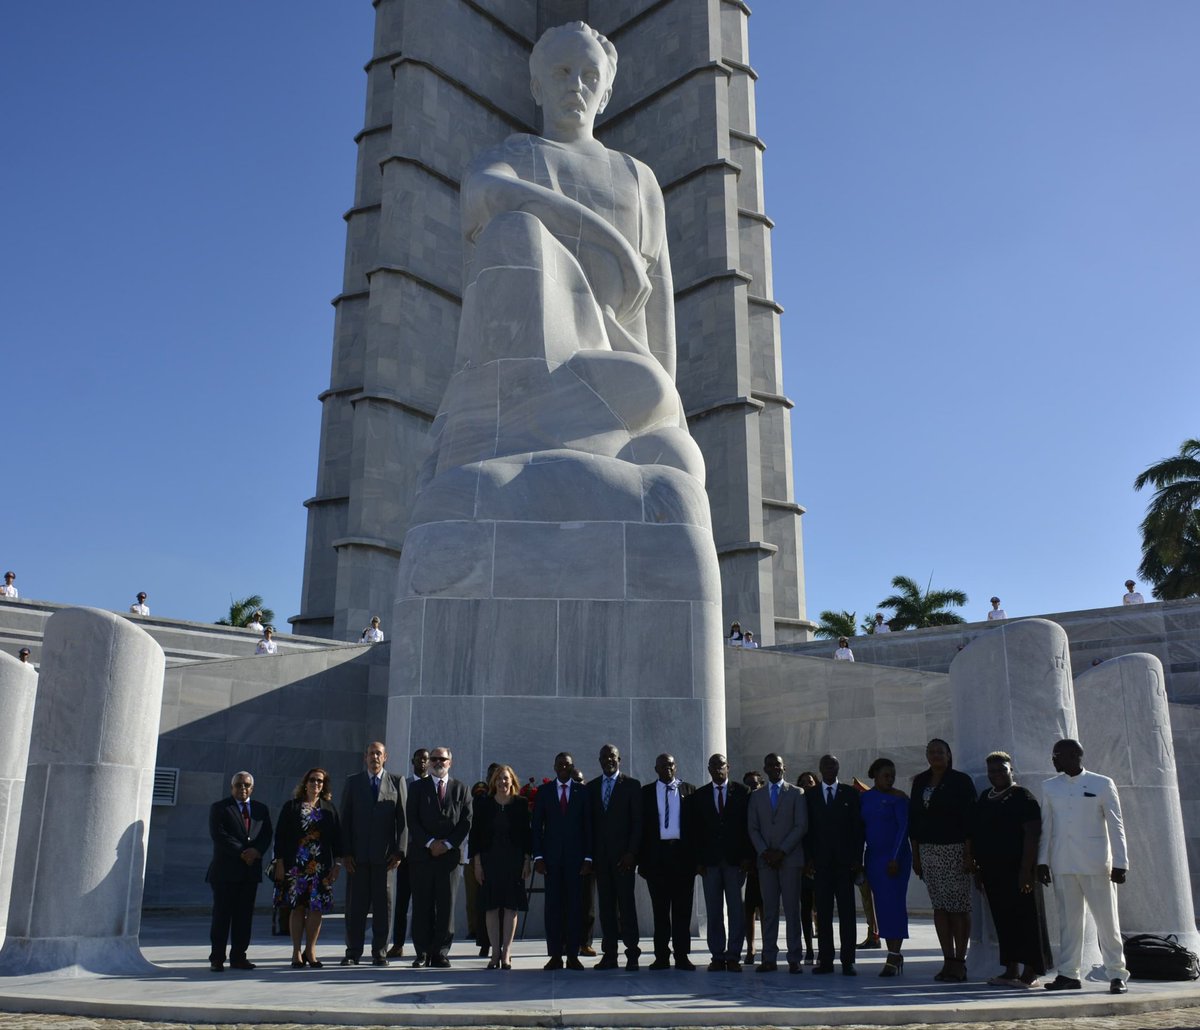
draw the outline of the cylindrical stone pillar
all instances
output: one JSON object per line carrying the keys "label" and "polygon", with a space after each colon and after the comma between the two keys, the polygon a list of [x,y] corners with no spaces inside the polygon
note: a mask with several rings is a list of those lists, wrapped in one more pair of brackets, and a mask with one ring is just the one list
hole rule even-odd
{"label": "cylindrical stone pillar", "polygon": [[1129,853],[1128,881],[1117,889],[1122,933],[1176,934],[1182,944],[1194,950],[1200,948],[1200,936],[1196,929],[1171,726],[1162,665],[1154,654],[1136,653],[1113,658],[1080,674],[1075,682],[1080,742],[1084,748],[1084,767],[1113,779],[1119,792]]}
{"label": "cylindrical stone pillar", "polygon": [[93,609],[77,608],[60,611],[47,622],[32,730],[5,945],[0,953],[0,973],[15,974],[76,969],[117,974],[150,969],[138,946],[146,848],[165,663],[162,648],[144,631],[118,615]]}
{"label": "cylindrical stone pillar", "polygon": [[30,734],[38,676],[31,664],[21,662],[6,653],[0,653],[0,942],[4,940],[14,863],[17,851],[17,839],[29,748]]}
{"label": "cylindrical stone pillar", "polygon": [[[987,785],[985,755],[999,749],[1012,755],[1015,778],[1040,799],[1042,782],[1055,774],[1050,757],[1056,740],[1076,736],[1076,719],[1067,633],[1057,624],[1046,620],[1030,619],[1008,622],[979,636],[957,655],[950,666],[955,766],[973,776],[979,790]],[[971,964],[976,974],[998,964],[998,945],[987,903],[981,892],[974,892]],[[1052,944],[1057,939],[1053,897],[1045,888],[1044,899]]]}

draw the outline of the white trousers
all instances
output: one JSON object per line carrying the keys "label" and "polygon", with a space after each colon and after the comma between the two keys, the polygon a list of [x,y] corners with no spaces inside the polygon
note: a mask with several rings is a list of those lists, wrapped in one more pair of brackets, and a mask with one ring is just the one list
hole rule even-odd
{"label": "white trousers", "polygon": [[1060,947],[1055,957],[1058,974],[1076,980],[1080,979],[1085,922],[1084,905],[1090,910],[1096,927],[1099,947],[1108,979],[1128,980],[1129,972],[1125,965],[1117,912],[1116,886],[1107,874],[1062,874],[1055,872],[1052,877],[1059,921]]}

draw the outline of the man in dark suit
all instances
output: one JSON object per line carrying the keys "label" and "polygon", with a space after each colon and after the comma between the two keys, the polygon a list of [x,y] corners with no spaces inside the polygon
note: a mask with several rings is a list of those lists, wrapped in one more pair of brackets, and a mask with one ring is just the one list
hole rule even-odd
{"label": "man in dark suit", "polygon": [[[408,863],[406,859],[398,865],[396,870],[392,946],[387,953],[387,958],[402,957],[407,926],[411,891]],[[412,772],[405,777],[406,791],[410,791],[414,784],[428,775],[429,751],[425,748],[419,748],[414,753],[411,760]]]}
{"label": "man in dark suit", "polygon": [[464,847],[470,831],[472,800],[466,784],[450,777],[452,754],[449,748],[440,746],[431,749],[429,761],[431,775],[412,785],[408,799],[409,856],[413,909],[412,937],[416,954],[413,967],[449,968],[449,951],[453,941],[455,901]]}
{"label": "man in dark suit", "polygon": [[230,968],[248,970],[256,968],[245,956],[251,937],[251,926],[257,888],[262,878],[262,856],[272,841],[272,824],[267,806],[250,799],[254,784],[253,776],[248,771],[239,771],[231,779],[231,796],[215,802],[210,808],[209,831],[213,844],[213,855],[206,877],[214,896],[210,930],[211,948],[209,959],[212,972],[223,972],[228,940]]}
{"label": "man in dark suit", "polygon": [[654,959],[649,968],[653,970],[669,969],[673,945],[676,969],[691,971],[695,968],[688,957],[690,949],[690,923],[692,913],[696,863],[689,845],[689,807],[684,802],[695,790],[694,785],[677,780],[675,758],[665,752],[657,757],[655,767],[658,779],[642,788],[643,829],[639,855],[639,874],[646,880],[651,898],[654,920]]}
{"label": "man in dark suit", "polygon": [[616,745],[609,743],[600,748],[599,759],[602,775],[588,783],[593,832],[593,870],[597,889],[602,939],[602,957],[593,969],[615,969],[618,965],[617,953],[618,941],[624,942],[627,969],[636,970],[640,962],[639,930],[635,896],[635,870],[642,828],[641,785],[639,781],[620,772],[620,752]]}
{"label": "man in dark suit", "polygon": [[341,965],[357,965],[363,953],[367,912],[372,912],[372,965],[387,966],[387,941],[391,926],[391,873],[403,859],[406,842],[405,802],[408,796],[404,779],[385,771],[386,749],[382,741],[368,743],[364,756],[365,770],[348,777],[341,799],[342,863],[348,875],[346,915],[346,953]]}
{"label": "man in dark suit", "polygon": [[564,969],[573,970],[583,970],[579,955],[582,930],[582,877],[592,869],[592,836],[591,807],[585,788],[575,781],[573,756],[564,752],[554,758],[555,779],[539,788],[534,800],[531,823],[534,868],[544,879],[545,933],[549,958],[544,968],[548,970]]}
{"label": "man in dark suit", "polygon": [[814,891],[819,945],[815,974],[832,973],[834,956],[833,929],[833,909],[836,901],[840,930],[840,959],[844,975],[855,975],[856,935],[855,880],[863,869],[864,827],[861,817],[858,791],[852,786],[838,782],[839,760],[831,755],[823,755],[819,763],[820,783],[806,791],[809,824],[805,847],[810,867],[815,873]]}
{"label": "man in dark suit", "polygon": [[[729,782],[729,766],[725,756],[719,753],[711,756],[707,765],[712,783],[697,790],[688,800],[693,850],[703,885],[707,920],[707,941],[711,958],[708,971],[741,972],[740,956],[745,934],[742,888],[755,853],[747,828],[750,791],[742,784]],[[722,907],[723,903],[728,913],[728,937]]]}

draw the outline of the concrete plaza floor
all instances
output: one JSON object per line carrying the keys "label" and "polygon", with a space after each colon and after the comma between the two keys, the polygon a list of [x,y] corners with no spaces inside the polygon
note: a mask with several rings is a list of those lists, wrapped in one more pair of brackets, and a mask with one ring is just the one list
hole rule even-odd
{"label": "concrete plaza floor", "polygon": [[1126,1030],[1200,1027],[1200,983],[1133,982],[1126,996],[1111,996],[1100,972],[1079,991],[1062,994],[987,986],[983,981],[998,970],[974,968],[968,984],[940,984],[931,979],[941,963],[930,923],[915,921],[903,978],[879,979],[884,952],[863,952],[856,977],[803,974],[708,973],[702,941],[693,941],[698,971],[543,972],[544,947],[536,940],[516,944],[512,972],[489,971],[469,942],[456,945],[450,970],[413,969],[402,959],[387,967],[340,967],[342,923],[331,917],[318,950],[324,969],[291,970],[288,942],[270,936],[263,918],[249,954],[258,969],[214,974],[207,969],[207,921],[198,917],[154,917],[144,921],[142,950],[158,971],[144,976],[77,975],[0,977],[0,1030],[74,1030],[85,1027],[144,1028],[165,1024],[251,1026],[639,1027],[790,1026],[820,1027],[989,1024],[992,1030],[1037,1019],[1029,1030]]}

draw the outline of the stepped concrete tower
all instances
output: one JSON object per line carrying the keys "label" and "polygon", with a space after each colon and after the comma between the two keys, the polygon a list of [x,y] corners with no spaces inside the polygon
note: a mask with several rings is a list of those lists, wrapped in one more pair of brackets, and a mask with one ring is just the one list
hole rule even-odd
{"label": "stepped concrete tower", "polygon": [[766,644],[807,640],[799,505],[794,502],[789,401],[783,390],[778,305],[773,301],[769,218],[764,211],[761,141],[755,133],[754,72],[749,63],[746,3],[733,0],[376,0],[376,31],[368,78],[365,126],[359,134],[354,206],[348,211],[344,283],[337,299],[330,387],[324,393],[316,494],[309,501],[301,613],[290,620],[298,633],[355,640],[373,614],[390,612],[419,469],[429,453],[428,434],[451,376],[462,303],[463,254],[460,239],[459,189],[463,173],[474,154],[512,134],[538,132],[538,114],[529,91],[528,54],[546,27],[584,19],[616,44],[624,69],[595,133],[604,144],[646,162],[661,183],[673,266],[679,388],[690,431],[704,453],[725,624],[737,618]]}

